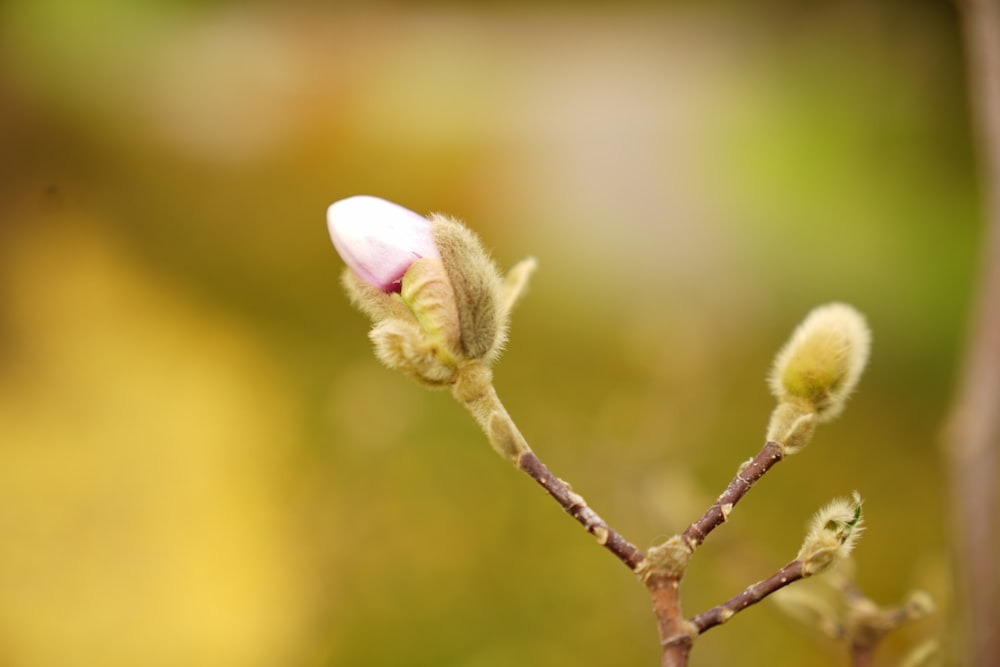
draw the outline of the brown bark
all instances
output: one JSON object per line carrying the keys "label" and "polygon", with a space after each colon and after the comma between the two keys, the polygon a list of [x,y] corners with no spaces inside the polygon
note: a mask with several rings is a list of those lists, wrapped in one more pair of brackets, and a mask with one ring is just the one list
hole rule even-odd
{"label": "brown bark", "polygon": [[679,588],[680,582],[680,575],[653,574],[645,580],[653,601],[653,607],[657,620],[661,646],[661,667],[686,667],[693,640],[697,633],[683,617],[681,609]]}
{"label": "brown bark", "polygon": [[856,643],[851,645],[850,649],[851,663],[851,667],[869,667],[874,664],[874,646],[861,643]]}
{"label": "brown bark", "polygon": [[562,508],[581,524],[599,543],[610,551],[630,569],[634,571],[646,559],[644,554],[612,528],[588,506],[583,497],[575,493],[560,479],[554,476],[532,451],[521,453],[517,460],[517,467],[526,473],[542,486],[559,504]]}
{"label": "brown bark", "polygon": [[782,446],[774,442],[767,442],[757,455],[739,470],[726,489],[704,515],[688,527],[683,534],[684,540],[694,551],[712,531],[727,520],[730,512],[736,504],[771,467],[783,458]]}
{"label": "brown bark", "polygon": [[735,614],[758,602],[787,585],[805,577],[802,561],[793,560],[771,576],[750,586],[734,597],[719,605],[697,615],[691,621],[699,634],[725,622]]}

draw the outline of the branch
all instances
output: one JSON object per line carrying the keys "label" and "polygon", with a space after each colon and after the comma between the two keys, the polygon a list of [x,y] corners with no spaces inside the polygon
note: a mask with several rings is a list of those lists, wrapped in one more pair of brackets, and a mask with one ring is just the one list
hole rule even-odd
{"label": "branch", "polygon": [[986,228],[979,280],[966,345],[966,353],[948,422],[945,441],[951,480],[951,523],[955,548],[958,595],[964,604],[958,626],[967,632],[970,665],[981,667],[1000,664],[1000,633],[995,632],[1000,590],[997,567],[998,522],[995,482],[1000,434],[1000,305],[1000,4],[994,0],[966,0],[959,2],[966,49],[974,126],[980,149],[982,184],[986,200]]}
{"label": "branch", "polygon": [[652,598],[654,611],[657,620],[661,646],[661,667],[686,667],[694,639],[698,634],[690,623],[684,619],[681,611],[679,587],[680,575],[664,575],[657,573],[646,579],[646,584]]}
{"label": "branch", "polygon": [[846,579],[840,585],[847,607],[847,626],[845,630],[845,636],[848,641],[852,667],[868,667],[873,664],[876,650],[886,635],[905,623],[923,618],[933,610],[933,603],[929,595],[921,591],[913,591],[905,602],[898,606],[885,609],[881,608],[865,595],[852,579]]}
{"label": "branch", "polygon": [[793,560],[771,576],[748,587],[742,592],[723,603],[703,612],[692,618],[691,622],[699,634],[724,623],[737,613],[758,602],[787,585],[806,577],[804,570],[803,562],[799,560]]}
{"label": "branch", "polygon": [[704,515],[688,527],[683,534],[683,539],[693,552],[714,529],[726,521],[734,506],[769,469],[783,458],[783,449],[779,443],[768,441],[756,456],[741,467],[726,489]]}
{"label": "branch", "polygon": [[850,649],[851,667],[871,667],[874,663],[875,646],[862,643],[852,643]]}
{"label": "branch", "polygon": [[572,491],[566,483],[554,475],[534,453],[499,399],[492,382],[492,373],[486,365],[476,363],[463,367],[452,389],[452,394],[472,415],[483,430],[495,451],[533,479],[568,513],[582,525],[599,543],[610,551],[634,573],[646,559],[645,554],[614,530],[595,512],[591,509],[583,497]]}
{"label": "branch", "polygon": [[[733,507],[768,470],[783,457],[783,448],[779,443],[768,441],[756,456],[743,464],[725,490],[703,516],[689,526],[684,532],[651,549],[647,560],[640,565],[640,572],[653,600],[661,642],[662,654],[661,667],[682,667],[687,665],[689,653],[695,638],[706,629],[723,622],[736,611],[726,611],[722,605],[689,621],[684,619],[680,606],[679,587],[689,558],[711,531],[726,521]],[[763,592],[759,582],[725,604],[742,604],[741,609],[757,600],[750,600],[755,591]],[[704,627],[699,627],[698,622],[705,623]]]}
{"label": "branch", "polygon": [[550,496],[555,499],[560,506],[583,526],[600,544],[610,551],[634,572],[645,559],[645,555],[612,528],[595,512],[590,508],[583,497],[572,491],[566,483],[554,476],[541,460],[531,450],[520,454],[517,459],[516,466],[541,485]]}

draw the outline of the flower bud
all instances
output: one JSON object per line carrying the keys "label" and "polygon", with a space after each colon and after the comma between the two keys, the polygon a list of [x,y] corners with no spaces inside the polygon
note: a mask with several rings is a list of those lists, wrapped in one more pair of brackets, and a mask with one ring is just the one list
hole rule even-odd
{"label": "flower bud", "polygon": [[814,517],[799,553],[797,559],[803,562],[803,571],[806,577],[826,570],[835,563],[847,557],[853,549],[864,528],[862,514],[862,500],[858,493],[854,492],[851,499],[836,499],[820,510]]}
{"label": "flower bud", "polygon": [[837,416],[843,409],[847,398],[856,386],[868,358],[871,336],[863,315],[846,304],[832,303],[813,310],[799,326],[783,349],[777,355],[769,381],[773,393],[780,403],[791,402],[806,406],[814,412],[818,421],[827,421]]}
{"label": "flower bud", "polygon": [[400,292],[403,275],[416,260],[426,257],[439,258],[439,253],[435,244],[429,220],[401,206],[377,197],[361,195],[347,198],[333,203],[327,210],[328,229],[335,248],[353,273],[367,283],[385,292]]}
{"label": "flower bud", "polygon": [[525,287],[535,260],[520,262],[505,281],[473,232],[459,222],[438,214],[425,218],[388,201],[368,196],[355,196],[331,204],[327,213],[329,232],[336,248],[348,266],[342,281],[353,303],[373,319],[375,326],[370,334],[381,361],[428,386],[447,386],[456,380],[459,367],[466,367],[470,361],[492,363],[498,355],[506,338],[508,314]]}

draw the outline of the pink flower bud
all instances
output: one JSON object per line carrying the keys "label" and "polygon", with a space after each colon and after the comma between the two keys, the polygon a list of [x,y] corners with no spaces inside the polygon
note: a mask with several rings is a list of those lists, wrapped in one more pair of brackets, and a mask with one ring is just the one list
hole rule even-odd
{"label": "pink flower bud", "polygon": [[377,197],[361,195],[340,200],[330,205],[327,212],[328,227],[334,246],[351,271],[364,281],[386,292],[400,292],[403,276],[414,262],[425,257],[439,259],[440,255],[435,245],[429,220],[401,206]]}

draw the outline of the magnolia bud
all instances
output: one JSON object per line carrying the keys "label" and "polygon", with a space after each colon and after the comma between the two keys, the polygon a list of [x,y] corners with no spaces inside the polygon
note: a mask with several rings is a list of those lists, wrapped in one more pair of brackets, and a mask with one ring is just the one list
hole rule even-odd
{"label": "magnolia bud", "polygon": [[403,275],[416,260],[424,257],[437,258],[441,257],[434,242],[430,221],[407,209],[380,198],[360,195],[338,201],[329,206],[327,213],[328,228],[333,244],[352,272],[370,285],[387,292],[400,292]]}
{"label": "magnolia bud", "polygon": [[470,361],[492,363],[505,342],[509,312],[524,289],[535,262],[530,260],[520,263],[505,281],[473,232],[455,220],[436,214],[427,219],[395,204],[372,196],[355,196],[333,203],[326,212],[332,241],[348,267],[343,282],[354,304],[371,317],[375,324],[371,334],[380,360],[428,386],[447,386],[455,381],[458,368]]}
{"label": "magnolia bud", "polygon": [[814,309],[798,327],[788,342],[778,354],[769,380],[773,394],[781,403],[791,402],[806,406],[814,412],[818,421],[827,421],[837,416],[843,409],[847,398],[857,384],[868,358],[871,336],[863,316],[853,308],[845,304],[833,303]]}

